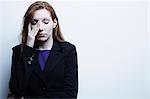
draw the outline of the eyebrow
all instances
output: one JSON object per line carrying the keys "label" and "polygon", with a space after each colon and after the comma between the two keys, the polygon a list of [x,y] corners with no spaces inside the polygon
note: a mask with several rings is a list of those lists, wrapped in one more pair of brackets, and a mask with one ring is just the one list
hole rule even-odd
{"label": "eyebrow", "polygon": [[46,20],[50,20],[50,18],[34,18],[31,20],[37,20],[41,19],[44,20],[42,19]]}

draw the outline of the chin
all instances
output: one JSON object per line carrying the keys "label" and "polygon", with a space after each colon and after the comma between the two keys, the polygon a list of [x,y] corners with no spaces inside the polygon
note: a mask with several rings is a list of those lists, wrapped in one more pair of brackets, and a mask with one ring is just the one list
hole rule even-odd
{"label": "chin", "polygon": [[49,40],[46,38],[39,38],[36,40],[43,42]]}

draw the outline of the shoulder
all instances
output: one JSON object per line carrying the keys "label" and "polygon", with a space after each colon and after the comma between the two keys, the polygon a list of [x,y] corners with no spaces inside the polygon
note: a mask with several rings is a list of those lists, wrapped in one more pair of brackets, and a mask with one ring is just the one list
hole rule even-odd
{"label": "shoulder", "polygon": [[17,45],[13,47],[12,48],[13,51],[19,51],[21,48],[21,44]]}
{"label": "shoulder", "polygon": [[15,45],[17,46],[12,47],[13,56],[17,57],[20,56],[21,48],[21,44],[19,45]]}
{"label": "shoulder", "polygon": [[66,41],[61,43],[63,49],[67,51],[76,50],[76,46],[73,44],[69,42]]}

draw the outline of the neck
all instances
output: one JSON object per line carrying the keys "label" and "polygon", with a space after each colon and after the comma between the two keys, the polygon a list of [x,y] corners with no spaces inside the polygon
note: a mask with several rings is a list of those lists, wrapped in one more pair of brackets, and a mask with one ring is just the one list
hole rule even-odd
{"label": "neck", "polygon": [[53,45],[53,38],[49,38],[47,41],[43,42],[39,42],[39,44],[38,49],[41,50],[51,50],[51,49]]}

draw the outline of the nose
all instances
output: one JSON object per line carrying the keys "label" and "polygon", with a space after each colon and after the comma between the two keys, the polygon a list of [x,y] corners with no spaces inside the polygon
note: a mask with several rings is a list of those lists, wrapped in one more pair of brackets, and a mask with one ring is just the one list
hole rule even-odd
{"label": "nose", "polygon": [[39,24],[39,30],[43,30],[43,25],[40,21]]}
{"label": "nose", "polygon": [[43,30],[43,25],[41,24],[39,24],[39,31],[37,32],[42,32]]}
{"label": "nose", "polygon": [[38,33],[42,32],[44,30],[40,29],[39,29]]}

